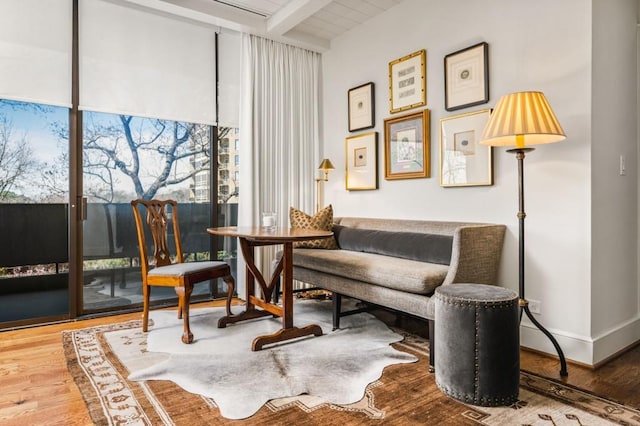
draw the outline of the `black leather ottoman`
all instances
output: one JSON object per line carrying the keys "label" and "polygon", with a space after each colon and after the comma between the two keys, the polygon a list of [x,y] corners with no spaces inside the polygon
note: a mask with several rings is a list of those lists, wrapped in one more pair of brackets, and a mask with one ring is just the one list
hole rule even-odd
{"label": "black leather ottoman", "polygon": [[442,392],[453,398],[466,403],[482,406],[492,406],[509,405],[517,401],[519,389],[519,319],[518,296],[514,291],[497,286],[477,284],[453,284],[437,287],[435,294],[435,363],[436,384]]}

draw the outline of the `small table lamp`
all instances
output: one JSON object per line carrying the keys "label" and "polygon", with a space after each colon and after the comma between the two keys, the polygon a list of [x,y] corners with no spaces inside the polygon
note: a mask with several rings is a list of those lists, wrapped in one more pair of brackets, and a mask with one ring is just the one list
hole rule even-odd
{"label": "small table lamp", "polygon": [[315,178],[316,184],[316,212],[320,211],[320,181],[328,181],[328,176],[329,170],[334,170],[335,168],[331,162],[328,158],[324,158],[321,163],[318,169],[324,171],[324,178]]}
{"label": "small table lamp", "polygon": [[524,311],[534,325],[548,337],[554,346],[560,359],[561,365],[560,376],[568,376],[565,357],[558,343],[551,333],[547,330],[535,319],[530,311],[525,295],[524,250],[524,220],[526,216],[524,208],[523,161],[526,153],[535,150],[529,146],[563,141],[566,137],[564,132],[543,93],[539,92],[520,92],[506,95],[500,98],[490,117],[483,131],[480,143],[484,145],[515,147],[506,151],[515,154],[518,161],[518,169],[519,211],[517,216],[519,220],[519,293],[521,312]]}

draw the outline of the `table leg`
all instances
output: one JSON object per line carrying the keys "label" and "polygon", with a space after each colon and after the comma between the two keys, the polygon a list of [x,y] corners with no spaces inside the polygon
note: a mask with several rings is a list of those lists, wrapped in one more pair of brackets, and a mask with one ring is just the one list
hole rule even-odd
{"label": "table leg", "polygon": [[285,242],[284,247],[283,256],[280,262],[284,262],[282,270],[282,312],[281,316],[283,325],[281,330],[270,335],[259,336],[254,339],[252,345],[252,350],[257,351],[262,349],[264,345],[271,344],[287,340],[306,336],[310,335],[319,336],[323,334],[321,327],[314,324],[300,328],[293,325],[293,259],[292,242]]}
{"label": "table leg", "polygon": [[233,315],[228,315],[219,319],[218,324],[218,328],[225,328],[227,324],[231,324],[242,321],[272,315],[271,312],[256,309],[254,301],[255,299],[255,275],[260,273],[255,265],[254,252],[253,247],[247,239],[239,238],[241,248],[246,264],[246,291],[247,295],[245,308],[244,312]]}
{"label": "table leg", "polygon": [[283,253],[281,261],[283,262],[282,275],[282,293],[283,291],[282,301],[284,314],[282,319],[283,321],[283,329],[288,329],[293,327],[293,266],[292,262],[293,256],[293,243],[289,242],[289,243],[284,244]]}
{"label": "table leg", "polygon": [[[270,283],[266,283],[263,275],[255,265],[254,248],[265,244],[252,242],[244,238],[239,238],[241,248],[247,267],[246,271],[247,289],[247,298],[245,311],[235,315],[228,315],[219,319],[218,328],[225,328],[226,325],[250,319],[273,315],[282,318],[282,329],[272,334],[255,337],[252,343],[252,351],[263,350],[263,346],[309,335],[319,336],[323,334],[321,327],[313,324],[301,328],[293,326],[293,242],[285,242],[283,255],[276,268],[276,272],[270,279]],[[271,296],[275,286],[279,271],[282,271],[282,307],[271,302]],[[256,279],[261,288],[264,299],[255,295],[255,287]]]}
{"label": "table leg", "polygon": [[264,345],[282,342],[288,340],[312,335],[317,336],[321,336],[323,333],[321,327],[315,324],[311,324],[304,327],[298,327],[284,328],[272,334],[268,335],[259,336],[254,339],[252,343],[252,350],[257,351],[262,350]]}

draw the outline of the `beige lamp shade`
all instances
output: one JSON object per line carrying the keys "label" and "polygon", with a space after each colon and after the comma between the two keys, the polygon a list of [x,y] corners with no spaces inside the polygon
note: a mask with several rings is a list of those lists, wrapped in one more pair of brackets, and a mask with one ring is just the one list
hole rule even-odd
{"label": "beige lamp shade", "polygon": [[325,173],[329,170],[334,170],[335,168],[331,162],[328,158],[324,158],[326,159],[323,159],[318,169],[325,171]]}
{"label": "beige lamp shade", "polygon": [[566,137],[561,126],[542,92],[519,92],[506,95],[499,99],[482,133],[480,143],[484,145],[497,146],[513,146],[517,148],[523,148],[527,146],[563,141]]}

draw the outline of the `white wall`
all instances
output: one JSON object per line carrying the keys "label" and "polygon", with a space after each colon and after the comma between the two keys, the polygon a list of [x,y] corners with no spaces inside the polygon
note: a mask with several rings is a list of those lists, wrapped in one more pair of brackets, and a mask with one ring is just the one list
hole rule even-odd
{"label": "white wall", "polygon": [[[637,154],[638,164],[640,164],[640,0],[637,0],[637,22],[636,47],[637,59],[636,63],[637,69],[637,87],[636,93],[637,116],[636,114],[637,122],[636,130],[637,134],[638,149]],[[640,312],[640,268],[638,271],[638,309]],[[636,192],[639,198],[639,203],[638,208],[640,212],[640,178],[639,180],[638,191]],[[640,243],[638,249],[638,258],[636,263],[640,266]],[[640,241],[640,227],[639,225],[637,240]]]}
{"label": "white wall", "polygon": [[[637,11],[638,5],[636,0],[627,0],[615,2],[616,7],[611,7],[611,2],[596,0],[593,5],[592,157],[592,335],[594,339],[594,358],[598,359],[607,355],[611,346],[621,348],[633,338],[640,339],[640,324],[638,313],[637,242],[638,194],[637,156],[636,90],[629,90],[637,84],[636,55]],[[624,176],[620,175],[620,156],[626,159],[626,171]]]}
{"label": "white wall", "polygon": [[[592,337],[595,329],[601,333],[625,320],[618,318],[592,324],[593,297],[601,296],[591,289],[592,223],[592,177],[599,177],[591,170],[592,148],[592,42],[592,5],[584,0],[541,0],[534,2],[523,0],[406,0],[401,4],[334,40],[330,50],[323,55],[324,107],[324,156],[330,158],[336,167],[325,186],[325,202],[333,204],[336,215],[496,222],[508,225],[499,284],[517,290],[517,161],[503,149],[494,149],[494,186],[466,188],[441,188],[438,183],[439,118],[455,115],[444,110],[443,58],[447,54],[482,41],[489,42],[491,100],[488,104],[456,111],[462,113],[492,107],[501,95],[516,91],[539,90],[545,93],[567,135],[565,142],[540,147],[525,159],[526,223],[526,265],[527,297],[542,301],[539,319],[558,339],[568,358],[590,364],[595,363]],[[388,98],[388,62],[421,49],[427,50],[427,106],[431,111],[431,178],[389,181],[384,180],[384,119],[390,117]],[[375,82],[376,130],[379,134],[379,190],[346,192],[345,187],[344,139],[347,135],[347,90],[368,81]],[[522,328],[522,345],[554,353],[551,343],[525,319]],[[617,264],[630,272],[637,258],[621,258]],[[593,276],[607,272],[607,262],[598,262]],[[631,292],[623,291],[606,303],[614,303]],[[628,181],[635,179],[635,161],[630,154],[629,164],[634,170]],[[627,309],[618,316],[629,319],[634,315]],[[610,289],[627,284],[612,283]],[[625,272],[625,280],[633,274]]]}

